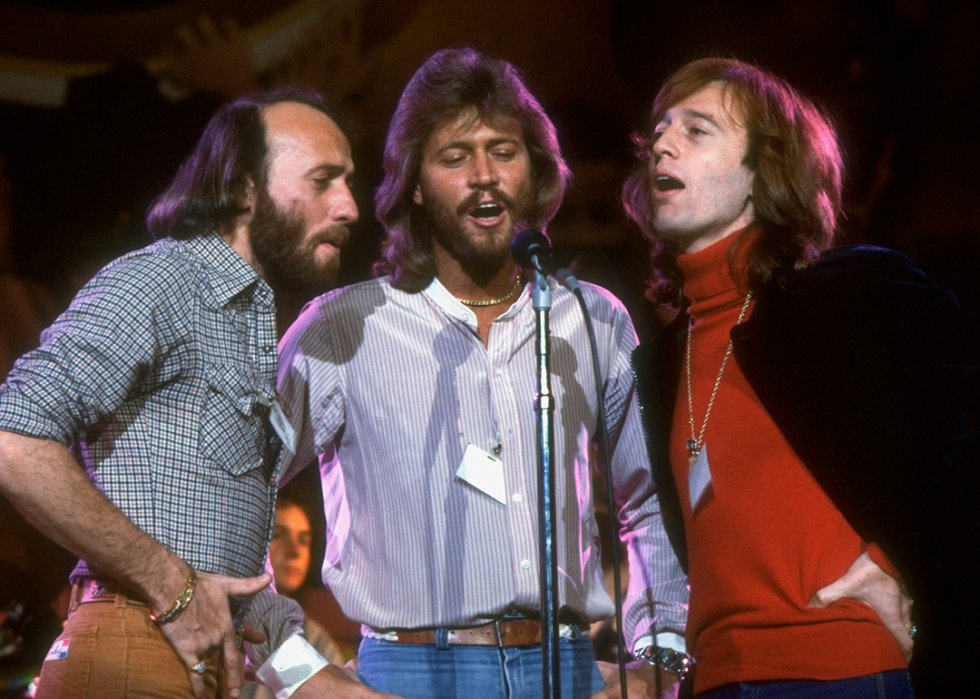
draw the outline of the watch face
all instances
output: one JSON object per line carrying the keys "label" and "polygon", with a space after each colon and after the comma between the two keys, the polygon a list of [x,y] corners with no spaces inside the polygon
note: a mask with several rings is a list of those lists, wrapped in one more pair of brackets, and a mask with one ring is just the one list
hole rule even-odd
{"label": "watch face", "polygon": [[685,679],[691,668],[692,662],[688,655],[669,648],[648,647],[638,653],[637,657],[667,672],[674,674],[681,680]]}

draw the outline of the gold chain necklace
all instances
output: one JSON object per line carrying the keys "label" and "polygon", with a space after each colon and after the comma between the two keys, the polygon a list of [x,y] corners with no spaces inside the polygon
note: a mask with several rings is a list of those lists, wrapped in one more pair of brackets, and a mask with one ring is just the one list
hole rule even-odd
{"label": "gold chain necklace", "polygon": [[512,297],[520,287],[522,283],[522,275],[519,274],[517,277],[513,286],[505,295],[492,300],[475,301],[462,299],[458,297],[454,297],[458,301],[466,306],[475,307],[483,307],[496,305],[501,303]]}
{"label": "gold chain necklace", "polygon": [[[722,364],[712,390],[706,411],[699,433],[695,434],[695,426],[692,393],[691,362],[691,341],[693,318],[690,318],[686,346],[687,393],[689,410],[689,422],[691,437],[686,443],[688,455],[689,468],[693,466],[703,445],[703,439],[706,427],[722,378],[733,348],[733,342],[729,341]],[[747,295],[735,326],[742,323],[752,296],[751,291]]]}

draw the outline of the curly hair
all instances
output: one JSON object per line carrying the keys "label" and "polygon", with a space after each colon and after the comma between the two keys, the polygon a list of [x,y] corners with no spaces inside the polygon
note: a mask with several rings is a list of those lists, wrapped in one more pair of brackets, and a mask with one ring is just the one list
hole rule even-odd
{"label": "curly hair", "polygon": [[469,109],[473,109],[480,120],[493,124],[502,119],[512,119],[519,124],[529,152],[534,180],[534,202],[530,224],[533,228],[544,228],[560,207],[570,173],[560,152],[555,128],[537,100],[528,91],[517,69],[508,62],[488,58],[471,48],[441,50],[430,57],[412,77],[401,97],[388,131],[384,155],[384,180],[375,193],[375,215],[386,228],[380,259],[373,268],[376,275],[390,274],[393,286],[408,291],[418,291],[426,287],[436,274],[423,209],[411,200],[418,181],[422,149],[429,137],[442,125],[453,120]]}
{"label": "curly hair", "polygon": [[[655,127],[668,109],[713,83],[721,83],[724,100],[730,100],[748,136],[748,150],[744,163],[755,172],[752,196],[756,221],[749,227],[761,231],[746,253],[745,262],[749,289],[754,290],[771,281],[787,287],[796,274],[832,245],[841,208],[843,161],[834,127],[827,116],[813,103],[780,78],[759,67],[733,59],[707,58],[689,63],[671,76],[658,93],[652,108],[651,123]],[[638,134],[633,137],[641,162],[630,174],[623,186],[622,199],[627,213],[651,242],[653,274],[647,292],[652,301],[673,302],[684,280],[675,260],[676,245],[660,237],[653,226],[648,138]]]}

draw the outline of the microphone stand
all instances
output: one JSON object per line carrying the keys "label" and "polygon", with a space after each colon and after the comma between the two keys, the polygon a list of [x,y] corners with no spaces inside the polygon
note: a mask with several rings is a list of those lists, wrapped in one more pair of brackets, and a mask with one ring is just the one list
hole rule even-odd
{"label": "microphone stand", "polygon": [[532,284],[532,302],[536,316],[536,339],[538,386],[535,408],[537,413],[539,512],[539,552],[542,636],[542,698],[547,699],[560,699],[560,657],[559,652],[557,575],[558,571],[555,528],[556,512],[552,422],[554,407],[550,386],[549,359],[550,346],[549,313],[551,306],[551,292],[546,276],[535,268]]}

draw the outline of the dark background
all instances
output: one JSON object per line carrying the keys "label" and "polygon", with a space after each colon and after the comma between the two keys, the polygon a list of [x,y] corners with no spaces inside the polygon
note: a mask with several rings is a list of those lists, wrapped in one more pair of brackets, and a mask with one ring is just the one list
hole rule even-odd
{"label": "dark background", "polygon": [[[28,96],[0,99],[0,240],[9,252],[0,271],[38,291],[37,319],[46,325],[90,275],[114,256],[151,242],[141,223],[148,204],[165,186],[218,104],[243,91],[298,81],[319,88],[353,117],[357,199],[362,216],[343,259],[344,283],[367,277],[382,233],[373,217],[372,192],[380,180],[380,155],[388,120],[406,80],[429,54],[442,47],[468,45],[515,63],[554,121],[576,180],[551,231],[559,255],[621,296],[633,315],[641,338],[655,329],[655,316],[642,298],[647,259],[645,243],[624,221],[617,190],[632,161],[629,133],[647,128],[646,113],[661,82],[686,61],[709,55],[732,56],[768,67],[820,102],[836,123],[846,156],[845,205],[841,242],[878,244],[905,252],[972,310],[980,310],[980,208],[977,195],[980,136],[976,108],[980,74],[977,46],[980,14],[974,2],[951,0],[775,0],[672,2],[629,0],[497,0],[488,4],[449,0],[299,0],[292,2],[67,0],[0,1],[0,89],[6,75],[73,75],[61,103],[42,105]],[[62,590],[72,559],[35,534],[0,497],[0,609],[14,597],[40,609]],[[279,54],[256,61],[248,50],[285,24],[311,17]],[[164,96],[159,83],[165,77],[184,88],[181,100]],[[215,34],[198,24],[205,15],[220,26]],[[316,470],[306,469],[315,490]],[[22,342],[37,342],[33,329]]]}

